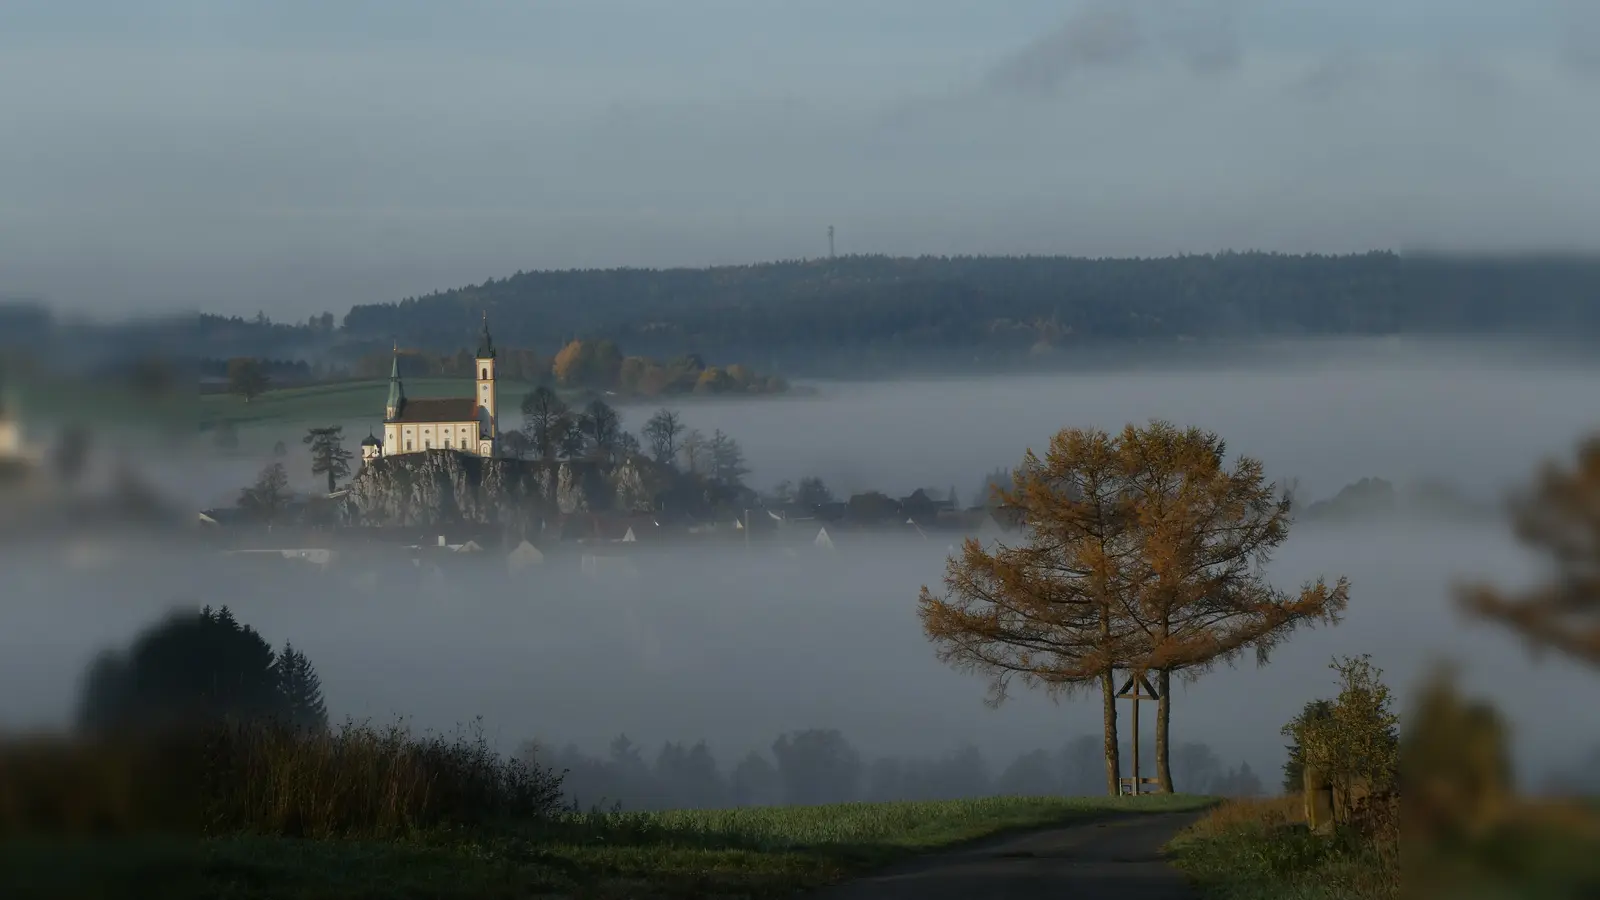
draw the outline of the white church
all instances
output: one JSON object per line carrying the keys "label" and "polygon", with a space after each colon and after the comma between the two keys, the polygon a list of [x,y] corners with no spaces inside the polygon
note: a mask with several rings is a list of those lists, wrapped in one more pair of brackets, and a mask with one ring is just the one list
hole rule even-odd
{"label": "white church", "polygon": [[469,397],[412,399],[406,397],[398,368],[398,349],[392,364],[382,439],[370,434],[362,443],[362,460],[444,449],[490,457],[496,456],[499,449],[494,349],[485,312],[481,339],[475,362],[475,392]]}

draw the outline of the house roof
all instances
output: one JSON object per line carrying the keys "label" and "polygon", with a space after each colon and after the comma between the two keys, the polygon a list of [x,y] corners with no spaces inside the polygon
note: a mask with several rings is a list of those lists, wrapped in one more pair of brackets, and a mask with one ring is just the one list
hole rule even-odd
{"label": "house roof", "polygon": [[473,422],[477,420],[475,398],[465,398],[453,398],[405,399],[395,417],[390,421],[400,423],[458,423]]}

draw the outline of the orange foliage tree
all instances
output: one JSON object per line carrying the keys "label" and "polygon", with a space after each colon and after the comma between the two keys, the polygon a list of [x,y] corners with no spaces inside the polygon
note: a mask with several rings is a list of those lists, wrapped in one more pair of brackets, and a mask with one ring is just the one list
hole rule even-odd
{"label": "orange foliage tree", "polygon": [[1059,694],[1100,686],[1108,792],[1117,793],[1120,761],[1115,702],[1114,670],[1159,674],[1161,699],[1157,733],[1158,776],[1165,790],[1172,790],[1169,759],[1170,677],[1175,671],[1192,677],[1253,647],[1263,663],[1270,648],[1300,624],[1335,620],[1349,599],[1347,582],[1308,584],[1294,596],[1271,588],[1260,574],[1268,554],[1287,535],[1289,506],[1263,478],[1259,462],[1244,457],[1226,469],[1223,443],[1214,435],[1157,421],[1142,429],[1130,425],[1116,437],[1102,431],[1066,429],[1054,436],[1042,460],[1030,450],[999,500],[1021,517],[1026,541],[1016,546],[966,541],[959,557],[948,561],[943,597],[922,588],[918,613],[943,662],[990,676],[990,704],[1002,703],[1013,679]]}
{"label": "orange foliage tree", "polygon": [[1535,488],[1513,502],[1514,525],[1520,538],[1551,557],[1552,577],[1544,584],[1516,595],[1481,584],[1461,591],[1461,601],[1471,613],[1506,626],[1526,637],[1536,647],[1554,649],[1591,665],[1600,666],[1600,436],[1589,439],[1579,449],[1576,467],[1568,469],[1552,463],[1545,467]]}

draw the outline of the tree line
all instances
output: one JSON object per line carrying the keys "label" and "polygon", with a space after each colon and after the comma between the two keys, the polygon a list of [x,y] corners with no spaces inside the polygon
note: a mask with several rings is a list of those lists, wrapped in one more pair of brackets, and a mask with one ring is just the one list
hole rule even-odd
{"label": "tree line", "polygon": [[1600,330],[1600,313],[1589,300],[1600,287],[1600,262],[1571,259],[1456,259],[1379,253],[1342,256],[1227,253],[1152,259],[1085,259],[1065,257],[855,257],[699,269],[532,272],[395,302],[354,306],[343,320],[343,335],[350,340],[399,338],[449,351],[469,340],[462,310],[488,309],[508,344],[558,349],[574,334],[611,341],[666,359],[689,352],[753,361],[797,375],[902,368],[920,363],[992,365],[999,361],[1092,344],[1227,338],[1415,334],[1595,333]]}
{"label": "tree line", "polygon": [[[504,380],[595,391],[633,397],[652,397],[676,394],[770,394],[788,391],[788,383],[777,375],[764,375],[743,364],[709,365],[699,353],[687,353],[668,360],[624,355],[613,341],[572,340],[552,357],[528,349],[508,348],[497,350],[497,377]],[[280,360],[244,356],[201,360],[201,376],[224,380],[227,390],[248,402],[275,385],[315,382],[341,378],[372,379],[387,378],[397,363],[402,377],[447,377],[473,379],[477,370],[475,353],[461,347],[451,354],[409,350],[397,356],[391,350],[367,353],[342,370],[320,360],[316,365],[300,360]]]}
{"label": "tree line", "polygon": [[[622,734],[613,740],[603,754],[590,754],[571,744],[556,749],[531,742],[521,750],[525,758],[564,773],[563,787],[569,799],[582,808],[619,806],[631,810],[650,810],[967,799],[994,796],[1083,796],[1102,790],[1100,738],[1092,735],[1074,738],[1060,747],[1023,752],[997,768],[972,744],[934,757],[866,756],[837,729],[815,728],[784,732],[765,748],[748,751],[730,767],[724,766],[705,742],[666,741],[653,751]],[[1228,767],[1208,744],[1188,741],[1177,748],[1174,762],[1185,792],[1248,798],[1263,793],[1263,783],[1246,762]]]}

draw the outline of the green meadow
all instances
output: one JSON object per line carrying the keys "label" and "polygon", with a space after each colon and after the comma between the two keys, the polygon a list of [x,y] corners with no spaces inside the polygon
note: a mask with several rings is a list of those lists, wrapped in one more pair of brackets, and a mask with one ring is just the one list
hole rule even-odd
{"label": "green meadow", "polygon": [[320,839],[238,835],[193,839],[134,838],[70,842],[11,841],[0,853],[7,897],[124,896],[306,900],[313,898],[664,898],[777,898],[840,881],[892,862],[1013,831],[1081,822],[1116,814],[1195,810],[1212,802],[1206,798],[1154,795],[1137,799],[1101,797],[1008,797],[942,802],[860,803],[824,806],[637,813],[573,813],[554,820],[492,828],[435,831],[398,839]]}

